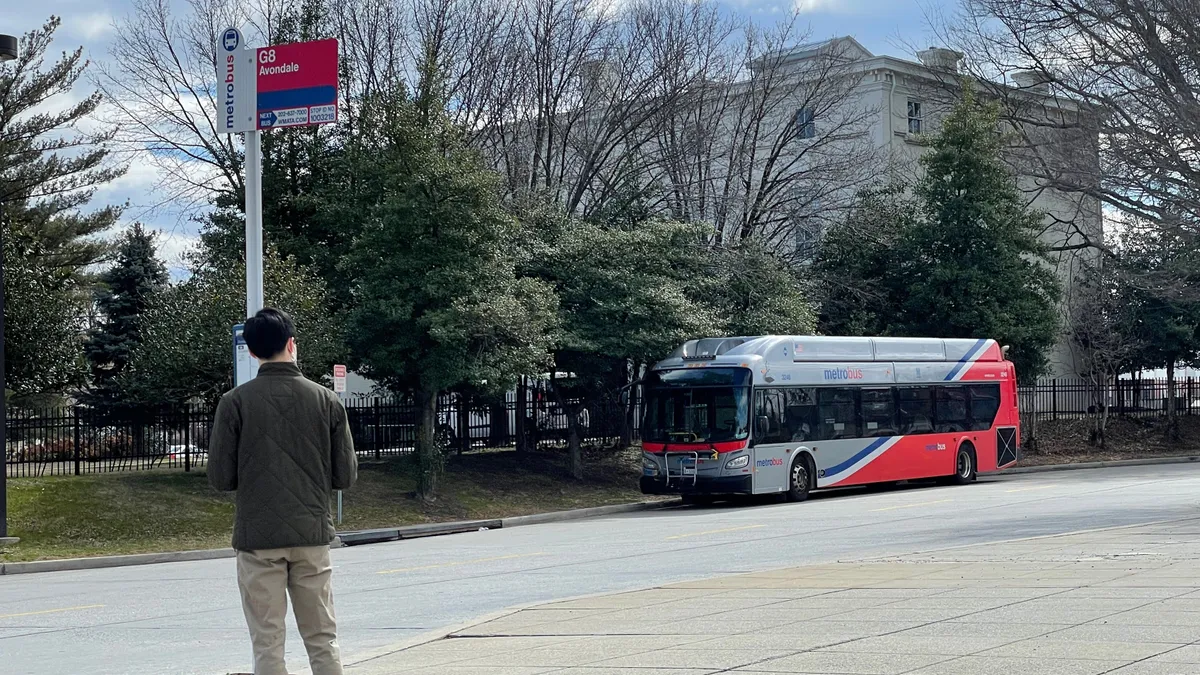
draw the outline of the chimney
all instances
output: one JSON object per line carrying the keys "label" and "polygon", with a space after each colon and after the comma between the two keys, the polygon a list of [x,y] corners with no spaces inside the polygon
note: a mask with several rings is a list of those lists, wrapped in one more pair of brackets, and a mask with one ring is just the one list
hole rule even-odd
{"label": "chimney", "polygon": [[1013,73],[1011,78],[1016,88],[1030,91],[1042,94],[1046,94],[1050,93],[1050,78],[1044,73],[1039,71],[1027,70],[1021,70]]}
{"label": "chimney", "polygon": [[957,72],[959,63],[965,57],[962,53],[949,49],[932,47],[917,54],[918,58],[922,64],[931,69],[935,70],[951,72]]}
{"label": "chimney", "polygon": [[579,76],[584,97],[589,100],[594,97],[607,97],[614,96],[614,92],[619,89],[618,74],[615,65],[603,58],[596,58],[581,64]]}

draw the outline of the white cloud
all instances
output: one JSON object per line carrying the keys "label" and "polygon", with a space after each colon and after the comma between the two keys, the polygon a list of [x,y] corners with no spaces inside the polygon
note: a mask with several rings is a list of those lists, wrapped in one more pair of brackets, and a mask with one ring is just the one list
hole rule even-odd
{"label": "white cloud", "polygon": [[844,4],[843,0],[795,0],[795,7],[798,12],[803,13],[828,12],[837,11],[844,8]]}
{"label": "white cloud", "polygon": [[71,35],[79,37],[89,42],[103,38],[113,31],[113,17],[108,11],[98,11],[85,14],[64,16],[63,21],[64,30]]}
{"label": "white cloud", "polygon": [[159,233],[158,244],[158,254],[160,259],[164,261],[172,277],[176,279],[183,278],[188,275],[188,269],[184,259],[186,254],[199,244],[199,236],[176,229],[170,230],[159,228],[153,228]]}

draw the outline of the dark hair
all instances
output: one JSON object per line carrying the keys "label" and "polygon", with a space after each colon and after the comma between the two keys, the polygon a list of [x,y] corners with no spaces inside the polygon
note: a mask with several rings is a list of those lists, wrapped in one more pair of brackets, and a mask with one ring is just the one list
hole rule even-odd
{"label": "dark hair", "polygon": [[264,308],[245,321],[243,329],[243,336],[250,351],[254,356],[260,359],[272,359],[284,351],[289,340],[294,337],[294,327],[291,318],[283,311],[272,308]]}

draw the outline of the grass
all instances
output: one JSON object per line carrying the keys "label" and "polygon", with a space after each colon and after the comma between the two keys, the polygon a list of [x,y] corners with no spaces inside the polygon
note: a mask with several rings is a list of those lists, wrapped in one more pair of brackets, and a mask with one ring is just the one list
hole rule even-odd
{"label": "grass", "polygon": [[[0,561],[13,562],[46,559],[228,547],[233,517],[233,498],[212,491],[203,472],[151,472],[8,479],[9,530],[22,541],[16,546],[0,550]],[[589,458],[587,481],[577,482],[567,476],[561,453],[533,453],[523,456],[511,451],[471,452],[448,461],[437,499],[429,504],[415,498],[411,462],[404,460],[361,464],[359,483],[344,495],[344,530],[468,519],[497,518],[644,500],[636,485],[640,462],[635,452],[597,454]]]}
{"label": "grass", "polygon": [[[228,547],[233,515],[232,497],[212,491],[203,472],[164,471],[97,474],[79,476],[8,479],[9,531],[22,542],[0,553],[0,561],[9,562],[59,558]],[[519,455],[511,450],[474,452],[449,458],[437,500],[429,504],[415,498],[411,462],[404,460],[361,464],[359,484],[344,495],[345,530],[456,520],[497,518],[644,500],[637,487],[640,459],[635,451],[595,453],[587,458],[588,479],[580,483],[568,478],[562,453],[542,452]],[[1113,419],[1109,424],[1106,450],[1088,445],[1087,422],[1066,420],[1038,422],[1039,451],[1026,453],[1022,466],[1200,454],[1200,417],[1180,418],[1180,442],[1169,441],[1162,419]]]}

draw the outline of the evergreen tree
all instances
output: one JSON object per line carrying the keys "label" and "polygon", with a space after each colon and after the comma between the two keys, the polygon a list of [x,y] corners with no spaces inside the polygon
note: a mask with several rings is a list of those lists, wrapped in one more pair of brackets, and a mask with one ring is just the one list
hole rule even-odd
{"label": "evergreen tree", "polygon": [[81,124],[100,106],[99,94],[86,95],[64,107],[57,106],[58,98],[72,92],[88,66],[79,48],[47,66],[45,59],[61,21],[53,16],[45,25],[23,36],[20,59],[0,66],[0,199],[6,273],[5,304],[5,366],[7,387],[19,398],[34,400],[59,396],[86,382],[86,362],[83,355],[83,322],[91,296],[88,268],[106,256],[108,246],[96,236],[115,224],[121,209],[110,207],[84,212],[97,187],[117,178],[123,171],[111,165],[107,144],[112,138],[112,131]]}
{"label": "evergreen tree", "polygon": [[96,307],[101,315],[101,323],[90,335],[85,347],[92,374],[92,388],[87,397],[95,405],[111,405],[125,401],[126,396],[120,385],[122,375],[136,347],[141,343],[143,318],[154,298],[168,283],[168,275],[164,263],[158,259],[155,235],[136,222],[117,241],[115,265],[100,276],[101,286],[96,295]]}
{"label": "evergreen tree", "polygon": [[[140,340],[117,386],[128,399],[146,403],[201,401],[212,404],[232,386],[231,328],[245,319],[244,260],[219,257],[203,249],[193,254],[190,278],[155,292],[140,324]],[[300,368],[308,378],[318,381],[328,377],[333,365],[344,357],[341,329],[329,310],[327,293],[320,278],[293,259],[280,256],[270,244],[264,252],[264,295],[266,303],[288,312],[295,322]]]}
{"label": "evergreen tree", "polygon": [[[895,200],[888,202],[870,194],[855,212],[857,220],[840,224],[819,255],[818,265],[829,289],[852,284],[874,295],[874,300],[863,304],[847,303],[831,291],[823,316],[826,332],[859,331],[873,334],[959,338],[994,338],[1012,348],[1009,354],[1023,379],[1036,377],[1046,368],[1046,352],[1059,335],[1056,311],[1058,283],[1046,261],[1046,247],[1037,239],[1043,216],[1027,208],[1003,159],[997,106],[978,103],[969,84],[921,160],[924,171],[910,199],[893,190]],[[869,236],[863,237],[862,222],[880,224]]]}
{"label": "evergreen tree", "polygon": [[414,393],[421,407],[418,453],[420,468],[418,491],[426,499],[434,496],[441,467],[441,452],[434,441],[438,395],[463,384],[503,391],[520,375],[539,371],[548,365],[555,304],[553,291],[537,280],[517,277],[515,253],[518,223],[505,212],[499,199],[495,174],[486,170],[475,156],[457,145],[449,131],[426,125],[406,100],[394,100],[372,107],[380,145],[372,157],[364,156],[356,172],[383,187],[383,197],[375,206],[346,214],[347,226],[361,231],[341,269],[355,281],[347,340],[361,372],[397,393]]}

